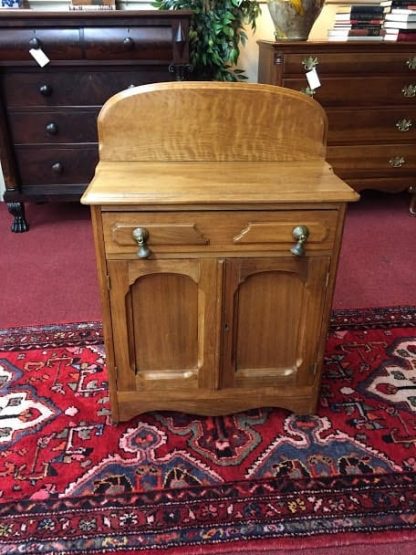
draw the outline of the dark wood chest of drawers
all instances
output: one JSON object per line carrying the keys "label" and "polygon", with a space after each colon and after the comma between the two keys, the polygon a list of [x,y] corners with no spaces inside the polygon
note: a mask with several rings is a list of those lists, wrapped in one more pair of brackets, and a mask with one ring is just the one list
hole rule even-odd
{"label": "dark wood chest of drawers", "polygon": [[[92,13],[84,12],[36,12],[32,10],[5,11],[0,16],[0,145],[1,161],[6,187],[4,198],[14,218],[12,231],[24,231],[28,228],[24,215],[23,201],[61,200],[78,200],[93,175],[98,158],[96,120],[100,107],[109,97],[126,88],[150,83],[183,79],[189,67],[188,29],[191,11],[121,11]],[[50,61],[42,68],[29,53],[31,49],[44,51]]]}
{"label": "dark wood chest of drawers", "polygon": [[[260,83],[274,84],[299,90],[311,95],[326,109],[329,125],[327,158],[338,175],[358,191],[365,189],[375,189],[390,192],[409,190],[414,193],[416,185],[416,43],[382,43],[378,44],[335,42],[288,42],[282,43],[259,41],[260,50],[258,79]],[[309,87],[306,73],[314,68],[317,72],[321,86],[313,90]]]}

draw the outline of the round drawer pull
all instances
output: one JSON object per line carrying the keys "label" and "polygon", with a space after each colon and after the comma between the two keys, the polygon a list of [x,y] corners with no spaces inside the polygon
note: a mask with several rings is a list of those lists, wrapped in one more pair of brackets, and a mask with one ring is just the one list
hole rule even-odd
{"label": "round drawer pull", "polygon": [[396,122],[396,128],[401,132],[405,132],[409,131],[412,126],[412,121],[405,118],[404,118]]}
{"label": "round drawer pull", "polygon": [[64,170],[63,165],[61,162],[55,162],[51,167],[52,170],[55,174],[60,175],[62,174]]}
{"label": "round drawer pull", "polygon": [[401,91],[404,96],[409,98],[411,97],[415,97],[416,95],[416,85],[414,84],[411,84],[404,86]]}
{"label": "round drawer pull", "polygon": [[137,256],[138,258],[143,259],[147,258],[152,254],[147,244],[148,238],[149,238],[149,234],[148,230],[144,228],[139,227],[134,229],[132,233],[134,239],[137,243],[138,247]]}
{"label": "round drawer pull", "polygon": [[300,225],[295,227],[292,231],[293,238],[297,243],[289,250],[293,255],[299,257],[304,255],[304,246],[309,236],[309,231],[308,226]]}
{"label": "round drawer pull", "polygon": [[52,95],[53,90],[51,86],[47,84],[44,84],[39,87],[39,91],[43,96],[48,97]]}
{"label": "round drawer pull", "polygon": [[127,37],[123,40],[123,44],[126,49],[130,50],[134,48],[134,41],[131,37]]}
{"label": "round drawer pull", "polygon": [[32,48],[37,49],[41,48],[41,41],[36,37],[34,37],[29,40],[29,46]]}
{"label": "round drawer pull", "polygon": [[56,123],[52,122],[46,125],[46,131],[48,135],[56,135],[58,132],[58,127]]}
{"label": "round drawer pull", "polygon": [[405,158],[402,156],[397,156],[390,159],[389,162],[390,165],[395,168],[402,167],[405,163]]}

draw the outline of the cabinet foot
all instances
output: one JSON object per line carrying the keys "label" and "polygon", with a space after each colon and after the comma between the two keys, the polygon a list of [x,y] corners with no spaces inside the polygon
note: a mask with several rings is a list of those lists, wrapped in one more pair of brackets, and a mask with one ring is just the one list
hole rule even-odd
{"label": "cabinet foot", "polygon": [[25,211],[24,204],[20,202],[8,202],[7,205],[9,213],[14,217],[11,227],[11,231],[15,233],[20,233],[28,231],[29,227],[25,218]]}

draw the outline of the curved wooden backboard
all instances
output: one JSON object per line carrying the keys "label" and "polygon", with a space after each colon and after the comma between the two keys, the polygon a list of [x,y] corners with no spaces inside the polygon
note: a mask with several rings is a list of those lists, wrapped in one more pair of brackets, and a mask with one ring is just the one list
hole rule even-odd
{"label": "curved wooden backboard", "polygon": [[120,92],[107,101],[99,114],[98,125],[101,161],[282,161],[313,160],[325,158],[326,148],[327,120],[325,112],[317,102],[300,92],[276,86],[250,83],[198,82],[175,82],[145,85]]}

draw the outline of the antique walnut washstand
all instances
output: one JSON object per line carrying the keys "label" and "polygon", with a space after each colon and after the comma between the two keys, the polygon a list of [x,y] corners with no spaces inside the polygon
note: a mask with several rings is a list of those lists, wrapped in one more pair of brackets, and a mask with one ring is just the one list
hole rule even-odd
{"label": "antique walnut washstand", "polygon": [[147,85],[119,93],[106,102],[98,118],[100,157],[94,178],[81,200],[91,206],[104,314],[105,341],[114,422],[125,420],[149,410],[174,410],[215,416],[261,406],[276,406],[303,413],[315,412],[320,386],[320,377],[346,204],[359,196],[335,175],[325,160],[327,119],[320,105],[302,93],[278,87],[257,84],[184,82]]}

